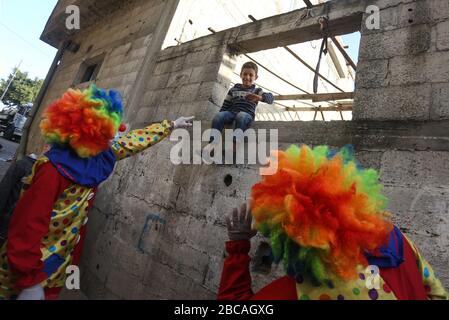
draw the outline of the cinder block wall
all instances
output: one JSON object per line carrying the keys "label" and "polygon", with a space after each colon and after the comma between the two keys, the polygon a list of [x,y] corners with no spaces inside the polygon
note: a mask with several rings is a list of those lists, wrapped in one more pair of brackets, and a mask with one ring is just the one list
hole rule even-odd
{"label": "cinder block wall", "polygon": [[[411,122],[418,121],[445,120],[449,118],[449,6],[447,1],[430,0],[414,1],[377,1],[381,7],[380,18],[380,30],[368,30],[363,23],[356,85],[355,103],[353,116],[355,120],[403,120]],[[449,231],[449,201],[447,196],[449,191],[449,152],[434,152],[430,146],[427,150],[423,148],[400,148],[385,151],[380,154],[380,170],[386,193],[390,200],[390,210],[395,214],[395,219],[409,237],[414,240],[434,267],[447,288],[449,285]],[[415,136],[421,136],[418,129]]]}
{"label": "cinder block wall", "polygon": [[[83,289],[87,296],[97,298],[129,298],[196,299],[215,298],[224,254],[223,247],[227,236],[223,224],[223,216],[229,208],[236,205],[246,197],[250,182],[256,180],[256,169],[249,172],[246,168],[197,165],[174,166],[169,159],[171,147],[175,144],[167,139],[136,157],[127,159],[118,164],[113,178],[99,192],[94,211],[91,215],[96,232],[89,232],[84,260],[83,277]],[[229,81],[227,77],[233,69],[234,59],[227,50],[227,44],[234,33],[230,31],[196,40],[181,46],[169,48],[160,53],[141,100],[141,107],[133,119],[134,127],[145,126],[145,119],[160,121],[164,119],[173,119],[181,115],[193,115],[200,119],[211,119],[217,111],[228,89]],[[231,187],[226,187],[222,180],[226,174],[232,174],[234,180]],[[253,179],[246,181],[250,173]]]}
{"label": "cinder block wall", "polygon": [[362,33],[356,82],[356,92],[353,119],[389,120],[393,119],[402,120],[431,120],[448,119],[449,85],[449,5],[447,1],[429,0],[406,1],[378,1],[381,6],[380,17],[380,30],[368,30],[362,22]]}

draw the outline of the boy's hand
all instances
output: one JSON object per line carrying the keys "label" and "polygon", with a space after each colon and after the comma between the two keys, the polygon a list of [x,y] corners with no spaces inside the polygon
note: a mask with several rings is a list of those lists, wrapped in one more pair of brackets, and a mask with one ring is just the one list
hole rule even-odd
{"label": "boy's hand", "polygon": [[256,94],[250,93],[245,97],[245,98],[250,101],[256,103],[262,101],[263,97]]}
{"label": "boy's hand", "polygon": [[226,217],[226,222],[228,231],[228,235],[230,240],[249,240],[256,235],[257,231],[252,229],[252,216],[251,212],[247,208],[246,203],[243,203],[240,208],[240,211],[238,208],[234,208],[231,214]]}

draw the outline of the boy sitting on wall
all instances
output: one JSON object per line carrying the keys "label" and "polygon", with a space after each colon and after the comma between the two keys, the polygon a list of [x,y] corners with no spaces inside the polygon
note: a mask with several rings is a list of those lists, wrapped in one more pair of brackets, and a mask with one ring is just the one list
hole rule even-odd
{"label": "boy sitting on wall", "polygon": [[[260,101],[270,104],[274,103],[274,98],[272,94],[263,92],[261,88],[257,87],[254,83],[258,78],[258,66],[252,62],[247,62],[242,65],[240,76],[242,83],[240,84],[235,84],[229,91],[226,97],[219,113],[215,115],[211,127],[221,132],[226,124],[236,123],[234,124],[235,129],[240,129],[244,132],[254,120],[255,116],[255,112],[257,105]],[[212,133],[208,144],[203,151],[203,156],[209,156],[214,147],[214,143],[216,143]]]}

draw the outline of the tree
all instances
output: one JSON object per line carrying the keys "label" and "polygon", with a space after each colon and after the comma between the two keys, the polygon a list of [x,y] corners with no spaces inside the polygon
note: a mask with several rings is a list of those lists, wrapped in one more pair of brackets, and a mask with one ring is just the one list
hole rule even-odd
{"label": "tree", "polygon": [[3,94],[9,82],[14,75],[17,70],[17,74],[9,87],[2,101],[6,105],[10,106],[15,105],[23,105],[27,103],[32,103],[36,97],[43,83],[43,80],[36,78],[32,79],[28,77],[28,72],[23,72],[14,67],[12,73],[8,77],[8,79],[0,79],[0,96]]}

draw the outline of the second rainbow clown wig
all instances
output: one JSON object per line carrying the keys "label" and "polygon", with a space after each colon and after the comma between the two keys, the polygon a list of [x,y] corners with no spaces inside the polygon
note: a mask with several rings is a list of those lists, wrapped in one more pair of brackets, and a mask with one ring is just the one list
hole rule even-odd
{"label": "second rainbow clown wig", "polygon": [[44,114],[44,118],[40,124],[41,131],[48,144],[57,144],[64,147],[70,147],[80,158],[86,158],[95,156],[109,148],[109,144],[116,134],[120,126],[123,114],[122,99],[118,91],[112,90],[106,91],[98,88],[93,84],[87,89],[82,91],[71,89],[65,92],[61,98],[50,105]]}
{"label": "second rainbow clown wig", "polygon": [[335,280],[349,281],[357,277],[357,266],[367,266],[366,253],[375,251],[387,243],[389,235],[394,226],[388,219],[389,214],[385,212],[387,202],[380,192],[382,188],[378,181],[378,173],[372,169],[364,169],[356,162],[351,147],[345,147],[334,153],[326,146],[311,148],[305,145],[300,147],[293,145],[286,151],[278,151],[278,170],[274,175],[264,176],[261,181],[253,186],[251,206],[257,229],[264,235],[270,238],[275,263],[283,262],[287,274],[298,279],[306,277],[314,284],[332,287]]}

